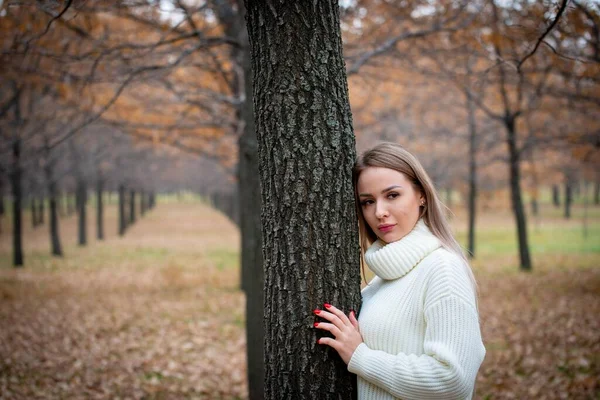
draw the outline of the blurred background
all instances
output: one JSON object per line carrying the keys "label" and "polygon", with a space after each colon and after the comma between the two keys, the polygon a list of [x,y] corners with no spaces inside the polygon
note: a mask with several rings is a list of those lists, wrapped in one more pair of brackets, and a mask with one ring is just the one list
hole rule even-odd
{"label": "blurred background", "polygon": [[[249,53],[242,0],[0,1],[0,399],[59,398],[248,398],[245,323],[241,238],[255,239],[257,228],[241,225],[243,212],[261,213],[253,199],[241,197],[240,185],[248,184],[241,161],[256,160],[256,137],[249,133],[252,97],[248,84]],[[600,3],[592,0],[530,1],[340,0],[340,16],[357,152],[384,140],[401,143],[417,156],[435,182],[461,244],[470,255],[479,284],[481,324],[488,353],[477,380],[477,399],[597,399],[600,394],[600,151]]]}

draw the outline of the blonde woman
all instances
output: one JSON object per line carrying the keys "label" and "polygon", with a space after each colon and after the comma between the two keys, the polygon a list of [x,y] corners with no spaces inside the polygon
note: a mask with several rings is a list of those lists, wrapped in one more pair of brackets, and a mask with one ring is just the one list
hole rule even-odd
{"label": "blonde woman", "polygon": [[363,302],[359,318],[351,311],[347,316],[333,305],[325,304],[324,309],[313,311],[320,318],[314,328],[329,331],[333,336],[319,339],[319,344],[332,346],[348,365],[348,370],[358,375],[358,399],[472,399],[476,375],[485,355],[479,324],[475,280],[463,252],[451,232],[432,181],[416,158],[402,147],[391,143],[382,143],[362,154],[357,160],[353,177],[356,196],[363,259],[376,276],[362,291]]}

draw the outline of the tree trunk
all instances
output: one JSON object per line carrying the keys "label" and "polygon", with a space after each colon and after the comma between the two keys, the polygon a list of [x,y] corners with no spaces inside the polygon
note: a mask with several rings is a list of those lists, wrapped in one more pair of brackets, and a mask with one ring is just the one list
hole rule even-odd
{"label": "tree trunk", "polygon": [[594,203],[595,205],[599,205],[600,203],[600,179],[597,178],[594,187]]}
{"label": "tree trunk", "polygon": [[149,200],[150,205],[150,209],[153,209],[156,205],[156,195],[154,191],[150,193],[150,198],[149,196],[150,202]]}
{"label": "tree trunk", "polygon": [[38,224],[37,207],[35,201],[35,197],[32,196],[29,200],[30,209],[32,226],[34,229],[37,228]]}
{"label": "tree trunk", "polygon": [[140,215],[142,218],[145,214],[146,210],[146,195],[145,191],[141,191],[140,194]]}
{"label": "tree trunk", "polygon": [[45,222],[45,218],[44,216],[45,212],[45,207],[44,202],[45,200],[43,196],[40,196],[39,200],[38,198],[38,225],[43,225]]}
{"label": "tree trunk", "polygon": [[[238,120],[243,124],[244,130],[238,142],[239,157],[238,164],[238,184],[237,209],[239,217],[237,221],[241,231],[241,284],[246,296],[246,343],[264,343],[265,339],[263,323],[264,293],[264,277],[262,247],[260,181],[258,165],[258,146],[254,119],[253,96],[253,82],[250,46],[248,40],[248,32],[244,27],[245,15],[245,7],[241,0],[238,3],[239,12],[236,21],[229,25],[238,30],[235,34],[241,44],[236,50],[235,57],[241,65],[243,71],[244,83],[243,91],[245,99],[239,110]],[[249,400],[262,400],[264,396],[264,346],[247,346],[247,374],[249,393]]]}
{"label": "tree trunk", "polygon": [[[534,153],[534,149],[531,149],[530,153],[529,161],[531,168],[532,187],[531,192],[531,197],[530,204],[533,217],[538,217],[539,211],[538,203],[539,187],[539,181],[535,161]],[[537,219],[538,218],[533,219],[537,222]],[[536,228],[537,224],[536,222]]]}
{"label": "tree trunk", "polygon": [[136,221],[135,200],[135,190],[131,190],[130,192],[129,201],[129,208],[130,206],[129,213],[129,222],[132,226]]}
{"label": "tree trunk", "polygon": [[339,25],[339,9],[337,1],[295,2],[291,13],[289,3],[260,0],[246,0],[254,77],[254,105],[258,142],[261,189],[265,303],[265,399],[349,399],[356,396],[356,377],[348,372],[345,364],[333,349],[317,345],[316,340],[320,335],[312,329],[312,310],[329,302],[348,312],[360,305],[360,278],[357,224],[351,175],[352,167],[355,160],[355,148]]}
{"label": "tree trunk", "polygon": [[476,158],[477,152],[475,111],[473,101],[471,97],[471,93],[468,91],[466,92],[467,102],[469,134],[469,188],[468,211],[468,254],[469,258],[475,258],[475,232],[476,210],[477,186],[477,167]]}
{"label": "tree trunk", "polygon": [[526,218],[522,200],[520,181],[521,181],[520,172],[520,158],[516,140],[515,118],[508,118],[504,120],[507,133],[507,139],[509,151],[510,187],[511,193],[511,203],[516,223],[518,239],[520,260],[520,268],[526,271],[530,271],[532,267],[529,250],[527,233]]}
{"label": "tree trunk", "polygon": [[76,200],[78,211],[78,245],[83,246],[87,244],[87,214],[86,210],[87,198],[87,189],[85,181],[81,177],[77,182],[77,202]]}
{"label": "tree trunk", "polygon": [[533,195],[532,196],[530,202],[530,206],[532,214],[532,215],[537,216],[538,216],[539,212],[539,207],[537,199],[537,196]]}
{"label": "tree trunk", "polygon": [[96,199],[97,219],[96,217],[97,223],[97,240],[104,240],[104,232],[103,217],[104,213],[103,202],[104,178],[99,174],[96,185]]}
{"label": "tree trunk", "polygon": [[20,156],[21,152],[21,142],[20,138],[15,138],[12,145],[13,155],[11,177],[11,186],[13,197],[13,265],[18,268],[24,266],[24,259],[22,243],[22,190]]}
{"label": "tree trunk", "polygon": [[558,208],[559,206],[560,208],[560,190],[558,185],[554,184],[553,186],[552,184],[552,195],[553,205]]}
{"label": "tree trunk", "polygon": [[[3,230],[3,222],[5,214],[4,195],[4,191],[3,178],[0,178],[0,235],[2,234]],[[1,170],[3,174],[6,171],[2,170]]]}
{"label": "tree trunk", "polygon": [[567,172],[567,174],[565,174],[565,183],[564,206],[564,218],[566,219],[570,219],[571,215],[571,206],[573,198],[572,181],[570,180],[570,176]]}
{"label": "tree trunk", "polygon": [[118,188],[119,215],[119,235],[122,236],[124,235],[127,227],[127,222],[125,212],[125,187],[121,184]]}
{"label": "tree trunk", "polygon": [[58,194],[57,185],[53,175],[54,173],[54,163],[50,160],[49,149],[49,143],[46,139],[46,162],[44,169],[49,199],[49,218],[50,222],[49,227],[51,250],[52,255],[57,256],[63,256],[59,233],[59,225],[57,205]]}

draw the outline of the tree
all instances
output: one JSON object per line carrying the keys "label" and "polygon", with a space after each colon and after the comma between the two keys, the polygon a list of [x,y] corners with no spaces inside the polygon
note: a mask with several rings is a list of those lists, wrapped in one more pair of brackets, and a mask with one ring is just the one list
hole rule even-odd
{"label": "tree", "polygon": [[360,278],[358,258],[358,239],[351,171],[355,158],[355,147],[342,49],[338,1],[297,2],[292,6],[282,2],[247,0],[247,19],[254,75],[254,104],[261,186],[263,245],[265,280],[265,399],[294,398],[352,398],[355,379],[333,349],[323,349],[316,344],[317,337],[312,328],[312,310],[327,302],[332,302],[347,312],[360,304]]}

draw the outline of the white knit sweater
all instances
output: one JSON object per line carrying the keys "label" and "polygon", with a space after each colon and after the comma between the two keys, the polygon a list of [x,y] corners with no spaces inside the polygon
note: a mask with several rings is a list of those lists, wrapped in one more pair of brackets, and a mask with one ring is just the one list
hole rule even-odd
{"label": "white knit sweater", "polygon": [[475,293],[464,264],[459,257],[441,247],[441,243],[431,232],[421,219],[410,233],[397,242],[386,244],[378,240],[366,251],[365,258],[369,267],[377,275],[362,292],[363,302],[359,318],[359,325],[364,342],[357,347],[348,365],[348,370],[358,375],[358,400],[405,399],[471,399],[476,376],[485,354],[480,332]]}

